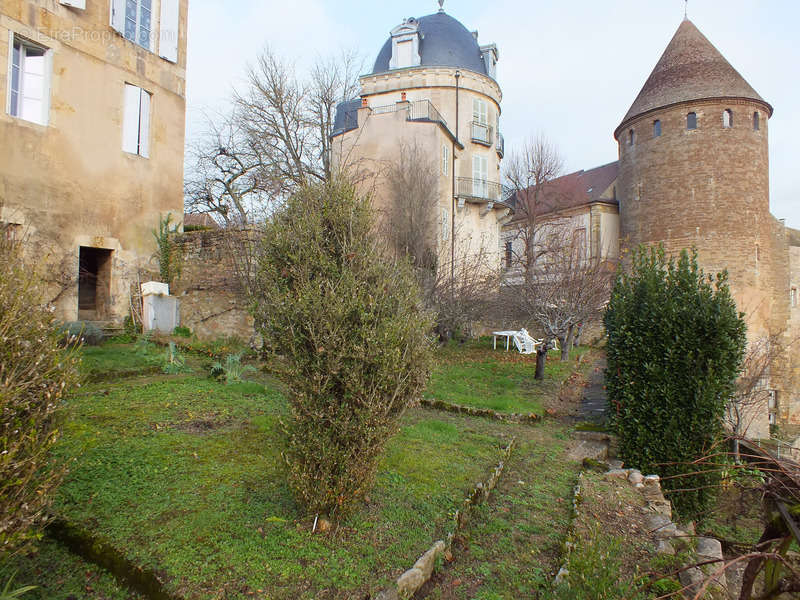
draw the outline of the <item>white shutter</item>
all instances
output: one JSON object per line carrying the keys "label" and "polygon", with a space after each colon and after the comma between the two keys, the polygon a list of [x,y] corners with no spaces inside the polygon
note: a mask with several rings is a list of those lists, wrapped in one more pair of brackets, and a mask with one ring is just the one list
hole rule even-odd
{"label": "white shutter", "polygon": [[174,63],[178,63],[179,35],[179,27],[180,11],[179,0],[161,0],[160,26],[159,43],[159,55],[163,58]]}
{"label": "white shutter", "polygon": [[445,241],[449,239],[450,218],[448,209],[442,209],[442,240]]}
{"label": "white shutter", "polygon": [[127,84],[125,84],[124,95],[123,124],[123,134],[122,147],[123,151],[133,154],[138,154],[139,146],[139,142],[141,91],[138,87]]}
{"label": "white shutter", "polygon": [[138,139],[139,137],[139,154],[144,157],[149,158],[150,138],[151,104],[151,95],[147,92],[141,89],[141,96]]}
{"label": "white shutter", "polygon": [[124,36],[125,26],[125,0],[110,0],[110,24],[113,29],[117,31],[120,35]]}
{"label": "white shutter", "polygon": [[60,0],[60,4],[71,7],[81,9],[86,9],[86,0]]}

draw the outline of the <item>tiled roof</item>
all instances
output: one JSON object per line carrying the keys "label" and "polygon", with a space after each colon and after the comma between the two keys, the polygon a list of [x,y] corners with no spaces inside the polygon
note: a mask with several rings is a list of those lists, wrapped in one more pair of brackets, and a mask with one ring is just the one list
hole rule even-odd
{"label": "tiled roof", "polygon": [[184,215],[184,227],[190,226],[193,227],[201,227],[211,229],[219,229],[219,225],[208,214],[186,213]]}
{"label": "tiled roof", "polygon": [[710,98],[742,98],[756,100],[765,104],[771,117],[772,109],[698,29],[689,19],[683,21],[633,104],[623,120],[620,128],[630,120],[651,110],[672,105],[677,103]]}
{"label": "tiled roof", "polygon": [[[615,162],[586,171],[582,170],[566,175],[553,180],[544,185],[543,190],[537,199],[535,214],[544,215],[597,202],[618,205],[616,194],[612,191],[610,196],[606,192],[617,179],[619,170],[619,162]],[[510,203],[517,209],[525,197],[533,198],[533,188],[529,188],[528,193],[522,192],[511,198]],[[517,216],[521,217],[522,211],[517,210]]]}

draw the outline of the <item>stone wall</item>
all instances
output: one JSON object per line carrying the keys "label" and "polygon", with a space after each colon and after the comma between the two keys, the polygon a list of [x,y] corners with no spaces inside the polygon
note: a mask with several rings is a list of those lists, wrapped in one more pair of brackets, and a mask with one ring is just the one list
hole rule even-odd
{"label": "stone wall", "polygon": [[246,236],[248,232],[215,230],[188,232],[180,235],[176,240],[182,260],[182,270],[179,279],[173,284],[172,293],[181,299],[181,325],[190,328],[200,339],[211,340],[227,336],[235,336],[246,342],[254,342],[253,318],[249,315],[247,301],[235,269],[230,249],[232,244]]}
{"label": "stone wall", "polygon": [[[749,341],[785,330],[789,319],[789,272],[786,228],[769,213],[768,121],[763,104],[750,100],[727,99],[687,102],[648,113],[632,121],[620,137],[620,172],[618,190],[623,242],[629,247],[645,244],[663,243],[668,253],[674,254],[685,248],[697,247],[701,266],[709,274],[725,269],[729,272],[732,293],[739,309],[746,313]],[[783,398],[791,398],[792,390],[782,368],[777,368],[770,384]],[[727,108],[734,112],[734,127],[723,128],[723,113]],[[697,114],[698,129],[687,130],[687,115],[690,111]],[[655,136],[653,124],[656,119],[661,121],[661,136]],[[753,113],[760,113],[760,129],[754,130]],[[761,430],[755,437],[768,433],[766,414]],[[634,142],[629,144],[628,127],[634,131]],[[789,414],[785,409],[781,415],[785,420]]]}

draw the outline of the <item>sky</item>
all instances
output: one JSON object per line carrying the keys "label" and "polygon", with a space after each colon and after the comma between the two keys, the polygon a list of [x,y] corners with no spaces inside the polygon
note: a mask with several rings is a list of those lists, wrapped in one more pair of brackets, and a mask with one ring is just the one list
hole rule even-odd
{"label": "sky", "polygon": [[[541,132],[556,144],[565,160],[565,172],[591,168],[617,160],[617,145],[612,136],[684,17],[684,0],[481,0],[446,0],[444,9],[471,30],[478,30],[480,44],[496,43],[500,52],[497,79],[503,91],[501,128],[506,140],[506,156],[528,138]],[[406,17],[427,15],[439,10],[436,0],[408,0],[404,2],[368,2],[352,0],[189,0],[187,99],[187,142],[201,135],[205,118],[226,110],[233,89],[243,89],[246,70],[265,46],[293,61],[299,72],[306,71],[316,58],[336,55],[342,48],[355,49],[363,56],[367,73],[391,30]],[[800,77],[800,43],[796,25],[800,20],[800,3],[795,0],[689,0],[687,15],[776,112],[770,121],[771,212],[800,230],[800,167]]]}

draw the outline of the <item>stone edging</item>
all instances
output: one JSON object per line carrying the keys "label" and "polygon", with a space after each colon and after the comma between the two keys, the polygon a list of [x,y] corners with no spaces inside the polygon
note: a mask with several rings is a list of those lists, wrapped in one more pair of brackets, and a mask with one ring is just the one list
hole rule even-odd
{"label": "stone edging", "polygon": [[507,414],[488,409],[475,408],[466,406],[453,404],[435,399],[431,400],[423,398],[419,401],[421,406],[428,408],[472,416],[489,418],[494,420],[511,423],[534,424],[541,421],[542,417],[534,413],[524,414],[517,414],[513,413]]}
{"label": "stone edging", "polygon": [[465,525],[471,512],[486,500],[491,492],[496,487],[516,443],[516,438],[513,438],[503,452],[501,460],[486,482],[479,482],[463,502],[462,507],[454,514],[454,530],[447,535],[447,542],[440,540],[435,542],[432,547],[417,560],[412,568],[402,574],[390,588],[382,591],[376,596],[374,600],[408,600],[432,577],[437,557],[450,553],[453,542]]}
{"label": "stone edging", "polygon": [[[607,463],[608,469],[603,475],[603,479],[610,481],[615,479],[624,480],[641,492],[650,514],[647,520],[648,528],[657,541],[656,553],[673,555],[678,550],[686,549],[688,545],[687,539],[694,536],[693,525],[687,532],[680,529],[672,520],[672,505],[664,496],[658,475],[644,475],[636,469],[623,469],[620,461],[612,460]],[[573,497],[573,513],[565,544],[565,558],[554,580],[554,586],[564,582],[569,574],[568,566],[570,554],[575,547],[575,524],[579,516],[579,508],[581,501],[581,485],[585,470],[579,474]],[[690,563],[678,573],[683,592],[693,595],[701,589],[706,579],[717,568],[717,564],[701,568]],[[697,555],[701,561],[722,561],[723,557],[720,542],[713,538],[697,537]],[[710,587],[727,591],[727,583],[724,573],[712,580]]]}

